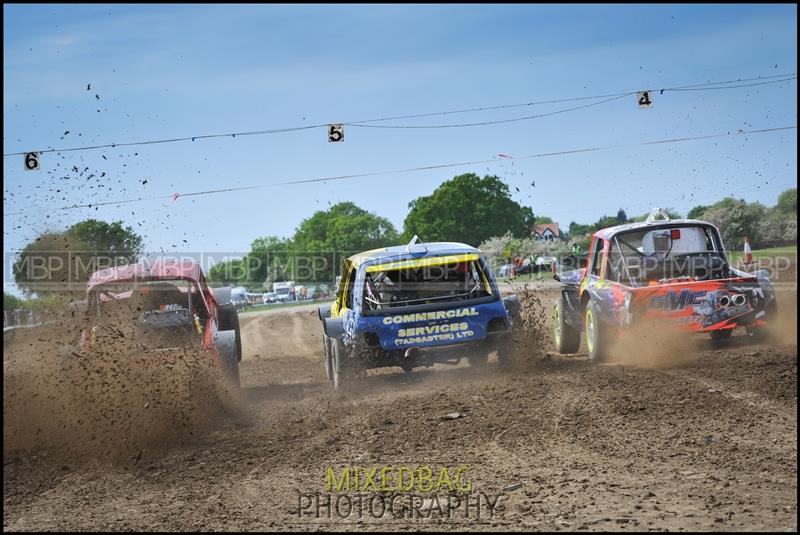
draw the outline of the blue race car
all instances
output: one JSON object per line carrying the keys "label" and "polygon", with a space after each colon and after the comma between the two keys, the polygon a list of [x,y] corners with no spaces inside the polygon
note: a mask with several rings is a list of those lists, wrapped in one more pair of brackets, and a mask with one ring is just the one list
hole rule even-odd
{"label": "blue race car", "polygon": [[418,243],[416,235],[409,245],[372,250],[352,256],[344,262],[335,300],[332,304],[319,307],[319,315],[323,328],[324,357],[326,374],[337,389],[364,369],[399,365],[406,373],[419,366],[432,366],[435,362],[456,364],[465,356],[473,366],[485,364],[491,351],[496,348],[501,365],[507,365],[513,353],[512,332],[519,325],[520,305],[515,295],[501,297],[496,281],[482,252],[462,243]]}

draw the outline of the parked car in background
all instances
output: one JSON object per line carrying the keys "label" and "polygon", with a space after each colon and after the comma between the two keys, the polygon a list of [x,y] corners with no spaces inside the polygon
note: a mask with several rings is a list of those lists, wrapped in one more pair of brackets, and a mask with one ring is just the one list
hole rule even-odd
{"label": "parked car in background", "polygon": [[294,281],[287,281],[283,282],[277,282],[273,283],[273,291],[276,295],[276,302],[287,302],[295,300],[295,285]]}
{"label": "parked car in background", "polygon": [[231,302],[236,310],[245,310],[248,304],[247,295],[247,290],[243,287],[237,287],[231,289]]}

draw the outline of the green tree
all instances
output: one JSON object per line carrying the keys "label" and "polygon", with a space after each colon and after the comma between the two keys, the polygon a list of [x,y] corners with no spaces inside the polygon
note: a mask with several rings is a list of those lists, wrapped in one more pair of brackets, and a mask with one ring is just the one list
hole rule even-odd
{"label": "green tree", "polygon": [[501,266],[510,262],[513,257],[518,255],[524,258],[529,258],[534,262],[538,256],[552,256],[566,254],[569,250],[569,246],[561,240],[535,240],[531,237],[515,238],[510,232],[502,236],[492,237],[481,243],[479,247],[486,257],[494,272]]}
{"label": "green tree", "polygon": [[542,216],[539,215],[535,216],[535,223],[536,225],[545,224],[550,224],[555,223],[553,219],[547,216]]}
{"label": "green tree", "polygon": [[129,227],[123,227],[121,222],[108,223],[101,221],[90,219],[76,224],[61,232],[49,232],[41,235],[24,247],[12,269],[15,281],[25,294],[36,294],[41,297],[62,294],[82,294],[85,290],[85,284],[91,274],[98,269],[135,261],[142,251],[142,239]]}
{"label": "green tree", "polygon": [[702,219],[704,212],[710,207],[706,205],[699,205],[692,208],[687,214],[687,219]]}
{"label": "green tree", "polygon": [[[291,240],[292,257],[287,259],[288,269],[282,276],[290,276],[292,280],[312,282],[330,282],[334,280],[343,259],[353,254],[364,251],[399,244],[399,234],[389,220],[366,211],[351,202],[341,202],[324,211],[319,211],[301,222]],[[281,273],[274,271],[274,280],[280,280]]]}
{"label": "green tree", "polygon": [[759,234],[759,238],[764,241],[775,241],[780,242],[785,241],[796,240],[797,219],[795,214],[789,215],[780,211],[777,206],[766,210],[765,216],[758,226]]}
{"label": "green tree", "polygon": [[752,242],[756,242],[762,239],[762,226],[768,210],[760,202],[748,203],[744,200],[728,197],[714,204],[704,212],[704,219],[718,227],[722,236],[725,246],[730,249],[741,247],[746,236]]}
{"label": "green tree", "polygon": [[306,252],[330,251],[345,252],[357,252],[397,244],[399,238],[396,230],[389,220],[366,211],[351,202],[341,202],[324,211],[315,212],[312,216],[303,220],[297,228],[292,240],[294,250]]}
{"label": "green tree", "polygon": [[618,225],[619,224],[623,224],[627,222],[628,222],[628,217],[624,209],[620,208],[617,213],[616,220]]}
{"label": "green tree", "polygon": [[91,252],[120,257],[125,257],[130,261],[135,261],[138,256],[142,252],[143,240],[131,227],[122,227],[122,221],[117,221],[110,223],[93,219],[89,219],[73,225],[65,232],[88,246]]}
{"label": "green tree", "polygon": [[23,300],[11,294],[4,292],[4,310],[15,309],[21,308],[24,302]]}
{"label": "green tree", "polygon": [[283,239],[276,236],[266,236],[255,240],[251,243],[251,251],[245,259],[247,271],[246,278],[248,283],[261,285],[270,289],[273,282],[290,280],[292,273],[292,261],[294,257],[293,251],[294,245],[291,239]]}
{"label": "green tree", "polygon": [[591,225],[579,224],[573,220],[569,226],[569,233],[572,238],[578,239],[591,233],[593,230]]}
{"label": "green tree", "polygon": [[615,226],[619,224],[617,217],[613,216],[607,216],[603,215],[598,221],[593,224],[593,230],[597,230]]}
{"label": "green tree", "polygon": [[83,285],[93,271],[93,256],[88,245],[65,232],[49,232],[39,236],[20,251],[12,269],[15,282],[26,296],[36,295],[45,296],[61,293],[76,294],[86,290]]}
{"label": "green tree", "polygon": [[507,185],[494,175],[481,178],[477,174],[470,173],[457,176],[443,183],[430,195],[417,198],[409,204],[410,211],[404,221],[404,242],[417,234],[423,242],[444,241],[456,241],[476,246],[493,236],[503,236],[507,231],[518,237],[529,236],[534,223],[534,217],[531,209],[520,205],[511,198]]}
{"label": "green tree", "polygon": [[780,194],[775,208],[780,212],[786,214],[797,214],[797,188],[790,188]]}
{"label": "green tree", "polygon": [[209,283],[225,285],[232,284],[239,285],[245,282],[247,273],[244,267],[244,261],[241,259],[232,259],[219,262],[210,267],[207,276]]}

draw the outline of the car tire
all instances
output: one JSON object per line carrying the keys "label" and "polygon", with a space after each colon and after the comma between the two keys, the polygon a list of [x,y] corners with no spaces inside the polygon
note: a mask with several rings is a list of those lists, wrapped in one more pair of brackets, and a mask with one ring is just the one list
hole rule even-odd
{"label": "car tire", "polygon": [[729,339],[733,333],[733,329],[719,329],[710,332],[710,337],[713,342],[720,342]]}
{"label": "car tire", "polygon": [[517,355],[517,351],[515,343],[515,336],[519,328],[521,317],[519,314],[515,314],[512,318],[512,329],[498,340],[497,345],[497,350],[498,362],[501,369],[507,370],[511,369],[513,361]]}
{"label": "car tire", "polygon": [[765,342],[769,340],[770,334],[770,330],[766,327],[756,327],[754,328],[747,328],[747,334],[750,340],[755,343],[760,344]]}
{"label": "car tire", "polygon": [[[769,325],[765,326],[757,327],[747,329],[747,333],[751,340],[756,343],[763,343],[769,340],[773,333]],[[776,299],[774,298],[764,309],[766,313],[767,321],[775,321],[773,318],[777,317],[778,308]]]}
{"label": "car tire", "polygon": [[600,363],[604,362],[608,359],[609,347],[611,339],[610,326],[607,325],[600,319],[598,306],[593,301],[589,301],[586,307],[585,316],[585,327],[587,346],[590,358],[593,362]]}
{"label": "car tire", "polygon": [[565,321],[564,308],[564,296],[562,294],[554,306],[553,318],[554,326],[554,339],[557,350],[561,354],[573,354],[579,351],[581,339],[581,333],[579,329],[570,325]]}
{"label": "car tire", "polygon": [[332,380],[335,390],[343,390],[344,386],[348,384],[352,378],[353,374],[351,373],[352,365],[351,359],[347,348],[340,338],[332,339],[333,353],[332,371],[331,369]]}
{"label": "car tire", "polygon": [[234,330],[235,332],[237,357],[237,361],[241,363],[242,357],[242,346],[238,311],[231,305],[224,305],[218,308],[219,330]]}
{"label": "car tire", "polygon": [[332,359],[331,340],[327,335],[323,333],[323,354],[325,370],[326,377],[329,381],[333,381],[332,374]]}
{"label": "car tire", "polygon": [[775,298],[774,295],[772,300],[765,308],[768,317],[775,315],[778,313],[778,308],[776,296]]}

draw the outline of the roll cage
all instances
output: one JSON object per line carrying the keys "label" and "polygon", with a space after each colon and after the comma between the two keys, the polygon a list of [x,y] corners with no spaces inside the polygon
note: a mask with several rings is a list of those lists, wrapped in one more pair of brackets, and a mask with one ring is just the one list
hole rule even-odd
{"label": "roll cage", "polygon": [[[650,224],[625,229],[609,235],[595,234],[589,254],[589,262],[586,268],[588,274],[630,287],[638,287],[660,282],[683,280],[706,280],[727,278],[731,276],[728,259],[717,229],[712,225],[700,222],[667,222],[657,225]],[[703,234],[695,233],[695,249],[681,251],[673,249],[680,239],[682,229],[690,230],[696,229]],[[651,236],[650,246],[654,252],[646,252],[644,240]]]}

